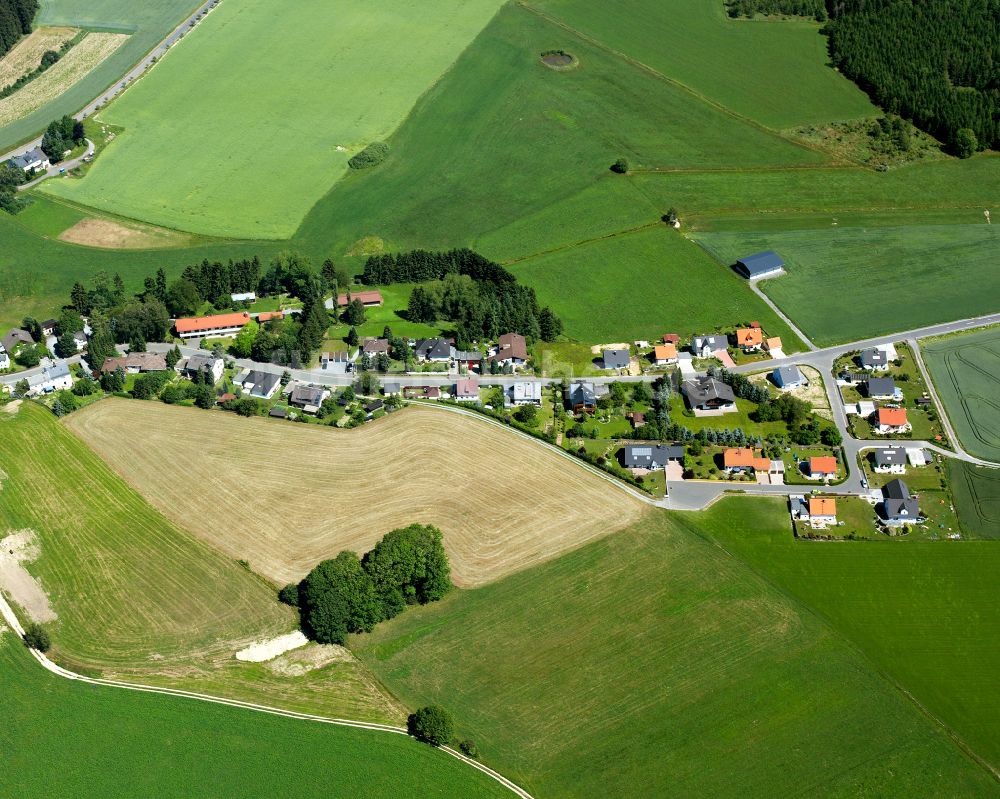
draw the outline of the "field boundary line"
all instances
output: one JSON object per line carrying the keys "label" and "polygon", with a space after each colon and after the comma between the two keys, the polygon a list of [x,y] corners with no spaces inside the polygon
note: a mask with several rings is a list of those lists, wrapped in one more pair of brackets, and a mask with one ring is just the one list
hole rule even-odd
{"label": "field boundary line", "polygon": [[525,255],[512,259],[501,261],[501,265],[514,265],[531,259],[569,250],[603,241],[631,235],[663,225],[662,221],[655,221],[629,228],[589,238],[583,239]]}
{"label": "field boundary line", "polygon": [[812,143],[788,137],[781,132],[743,115],[703,94],[689,85],[668,76],[636,58],[618,50],[542,10],[531,5],[529,0],[517,0],[518,6],[590,44],[625,61],[634,67],[685,92],[692,97],[737,120],[796,147],[823,155],[833,164],[858,164],[858,162],[841,160],[834,157],[831,152]]}
{"label": "field boundary line", "polygon": [[[88,677],[64,668],[53,662],[42,652],[29,647],[29,652],[42,667],[54,675],[70,680],[87,684],[190,699],[263,713],[282,717],[407,736],[408,732],[405,728],[382,724],[327,717],[318,715],[286,710],[265,705],[200,693],[142,684]],[[508,789],[521,799],[535,799],[528,792],[495,770],[447,746],[437,748],[488,776]],[[24,629],[5,597],[0,591],[0,614],[18,637],[23,637]]]}

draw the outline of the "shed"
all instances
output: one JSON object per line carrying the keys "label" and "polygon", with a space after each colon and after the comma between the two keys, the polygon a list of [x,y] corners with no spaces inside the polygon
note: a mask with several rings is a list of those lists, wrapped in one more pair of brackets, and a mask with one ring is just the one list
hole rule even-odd
{"label": "shed", "polygon": [[747,279],[754,280],[764,277],[773,276],[784,272],[784,261],[773,251],[763,251],[739,259],[736,263],[736,269]]}

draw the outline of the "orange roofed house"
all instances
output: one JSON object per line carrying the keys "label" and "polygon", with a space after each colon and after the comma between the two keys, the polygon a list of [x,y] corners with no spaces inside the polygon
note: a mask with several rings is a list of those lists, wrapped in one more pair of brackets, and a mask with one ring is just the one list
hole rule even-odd
{"label": "orange roofed house", "polygon": [[752,327],[738,329],[736,332],[736,341],[738,346],[745,352],[759,351],[763,343],[762,329],[758,326],[750,326]]}
{"label": "orange roofed house", "polygon": [[810,525],[815,528],[819,528],[837,524],[835,499],[831,497],[809,497],[809,509]]}
{"label": "orange roofed house", "polygon": [[655,346],[653,354],[653,363],[659,366],[678,362],[678,355],[677,348],[675,343],[663,343],[665,344]]}
{"label": "orange roofed house", "polygon": [[198,317],[178,318],[174,326],[177,333],[181,338],[214,337],[223,337],[236,335],[251,319],[250,313],[245,312],[232,313]]}
{"label": "orange roofed house", "polygon": [[908,422],[906,408],[878,408],[875,414],[875,424],[874,429],[876,433],[884,435],[906,433],[912,431],[912,425]]}
{"label": "orange roofed house", "polygon": [[833,479],[837,476],[838,466],[836,458],[832,456],[820,456],[810,458],[808,464],[808,476],[810,479],[823,480]]}
{"label": "orange roofed house", "polygon": [[727,448],[723,455],[723,465],[726,472],[732,474],[738,472],[753,473],[757,472],[768,473],[771,467],[771,460],[758,454],[752,448]]}

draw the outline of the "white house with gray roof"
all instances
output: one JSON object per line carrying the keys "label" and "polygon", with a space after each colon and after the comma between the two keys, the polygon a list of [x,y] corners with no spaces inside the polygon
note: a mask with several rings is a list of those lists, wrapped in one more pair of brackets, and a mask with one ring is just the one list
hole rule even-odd
{"label": "white house with gray roof", "polygon": [[695,357],[704,358],[712,357],[714,353],[720,350],[724,351],[728,349],[728,339],[726,335],[697,335],[693,337],[690,347],[692,353]]}
{"label": "white house with gray roof", "polygon": [[888,447],[874,450],[872,458],[874,471],[883,474],[904,474],[906,470],[906,465],[907,461],[906,452],[902,447]]}
{"label": "white house with gray roof", "polygon": [[41,148],[36,146],[36,147],[28,151],[21,155],[12,157],[7,163],[13,168],[22,170],[26,172],[34,169],[39,170],[48,169],[51,165],[49,158]]}

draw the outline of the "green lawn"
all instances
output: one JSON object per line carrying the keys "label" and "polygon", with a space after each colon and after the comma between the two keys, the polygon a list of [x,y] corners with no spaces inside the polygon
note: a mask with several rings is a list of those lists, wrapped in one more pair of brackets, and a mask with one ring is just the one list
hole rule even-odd
{"label": "green lawn", "polygon": [[22,119],[0,128],[0,151],[4,151],[42,131],[53,118],[77,112],[123,75],[190,13],[200,5],[199,0],[89,0],[85,4],[75,0],[41,0],[35,26],[69,26],[131,34],[127,41],[109,57],[60,96]]}
{"label": "green lawn", "polygon": [[788,128],[809,123],[871,116],[879,113],[857,87],[828,66],[827,44],[816,23],[803,20],[769,21],[728,20],[723,3],[715,0],[625,0],[612,4],[595,0],[529,0],[528,7],[537,7],[632,58],[685,85],[711,101],[773,128]]}
{"label": "green lawn", "polygon": [[[1000,608],[995,601],[997,572],[1000,567],[1000,549],[992,541],[883,541],[825,545],[794,541],[788,534],[784,502],[725,500],[691,521],[789,595],[800,600],[859,646],[876,667],[905,690],[933,716],[940,720],[995,769],[1000,765],[1000,652],[996,645],[1000,631]],[[926,796],[939,795],[939,790],[924,785],[916,792]],[[947,795],[966,795],[962,788],[945,789]],[[988,793],[995,795],[998,789],[994,781]],[[868,741],[881,738],[873,732]],[[889,790],[883,795],[903,795]]]}
{"label": "green lawn", "polygon": [[5,754],[0,786],[4,795],[101,797],[111,799],[140,796],[177,797],[241,796],[268,799],[276,796],[327,797],[331,795],[396,798],[402,796],[450,797],[461,796],[494,797],[511,796],[501,785],[455,759],[404,736],[312,723],[190,700],[80,684],[48,674],[31,657],[10,631],[0,633],[0,668],[4,676],[4,689],[0,694],[0,746]]}
{"label": "green lawn", "polygon": [[237,4],[221,3],[146,76],[98,117],[126,129],[94,164],[85,180],[52,182],[44,190],[132,218],[199,233],[222,236],[282,239],[291,236],[308,210],[346,170],[348,158],[371,141],[388,138],[422,94],[434,83],[495,13],[502,0],[467,0],[458,6],[439,0],[416,5],[406,0],[392,0],[374,5],[356,0],[334,4],[317,0],[304,0],[278,8],[272,0],[251,0]]}
{"label": "green lawn", "polygon": [[[411,610],[351,644],[385,682],[407,702],[441,701],[456,715],[460,734],[477,740],[486,758],[538,796],[775,796],[805,793],[824,796],[995,795],[993,779],[965,758],[947,737],[823,623],[727,553],[686,530],[679,517],[656,511],[640,524],[560,558],[474,591],[459,591],[439,603]],[[742,531],[756,505],[724,503],[727,515],[716,523]],[[776,503],[767,523],[783,517],[783,537],[791,541],[786,511]]]}
{"label": "green lawn", "polygon": [[964,533],[975,538],[992,539],[1000,539],[1000,470],[981,467],[950,459],[947,468],[951,488],[960,523]]}
{"label": "green lawn", "polygon": [[54,644],[52,657],[69,667],[155,683],[166,683],[191,690],[208,689],[229,696],[360,719],[399,722],[400,714],[363,668],[350,662],[338,662],[295,678],[282,679],[251,664],[237,664],[232,655],[251,642],[290,632],[296,626],[296,615],[276,601],[275,587],[171,525],[44,408],[28,401],[12,416],[0,410],[0,538],[8,531],[29,529],[35,532],[41,555],[26,566],[48,594],[58,620],[49,624]]}
{"label": "green lawn", "polygon": [[550,304],[561,314],[567,336],[590,343],[657,339],[665,332],[678,332],[684,340],[695,334],[736,327],[758,319],[769,335],[780,335],[789,353],[803,348],[787,325],[731,271],[722,269],[693,242],[664,226],[604,240],[521,261],[510,268],[519,279],[535,288],[541,305]]}
{"label": "green lawn", "polygon": [[720,232],[695,234],[698,241],[725,266],[734,263],[739,256],[771,248],[785,259],[787,274],[761,283],[764,290],[816,344],[829,345],[996,311],[996,297],[1000,295],[1000,271],[994,268],[996,252],[1000,249],[1000,229],[984,224],[859,228],[828,225],[820,229],[779,232]]}
{"label": "green lawn", "polygon": [[[922,355],[938,393],[956,433],[964,448],[972,454],[993,461],[1000,461],[1000,402],[997,397],[1000,386],[1000,326],[988,329],[921,342]],[[985,278],[981,277],[968,282],[972,291],[981,290],[990,300]],[[997,271],[994,265],[990,272],[995,275]],[[994,303],[997,295],[994,291],[992,298]]]}

